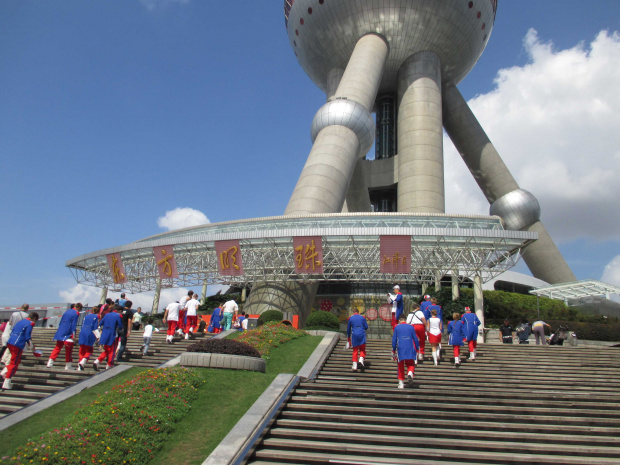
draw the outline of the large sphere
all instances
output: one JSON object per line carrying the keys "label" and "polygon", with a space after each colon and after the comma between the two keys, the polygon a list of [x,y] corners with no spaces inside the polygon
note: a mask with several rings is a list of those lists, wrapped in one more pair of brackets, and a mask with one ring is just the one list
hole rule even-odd
{"label": "large sphere", "polygon": [[415,52],[431,50],[441,59],[443,80],[458,83],[473,67],[487,44],[494,23],[497,0],[285,0],[285,15],[289,40],[302,67],[309,76],[322,90],[327,91],[327,73],[333,69],[344,69],[359,38],[368,33],[376,33],[386,38],[390,49],[380,91],[396,91],[399,66]]}

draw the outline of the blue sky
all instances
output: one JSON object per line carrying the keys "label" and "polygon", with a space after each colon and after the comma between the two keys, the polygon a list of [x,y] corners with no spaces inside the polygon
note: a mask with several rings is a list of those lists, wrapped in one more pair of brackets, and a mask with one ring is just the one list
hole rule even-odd
{"label": "blue sky", "polygon": [[[310,149],[310,122],[325,98],[301,70],[287,41],[281,1],[117,0],[0,0],[0,211],[3,253],[0,257],[0,304],[60,301],[85,294],[70,294],[76,284],[64,262],[80,254],[127,243],[163,231],[157,220],[183,206],[203,213],[212,222],[282,214]],[[615,64],[620,58],[620,3],[616,0],[500,0],[496,23],[488,47],[475,68],[459,86],[518,181],[540,199],[545,223],[579,279],[605,277],[620,285],[620,221],[608,218],[617,216],[616,184],[620,168],[620,141],[615,124],[620,113],[620,79]],[[461,160],[446,152],[447,176],[457,190],[447,194],[449,212],[484,213],[489,210]],[[557,126],[528,126],[529,93],[517,95],[529,82],[539,86],[531,93],[549,101],[534,111],[557,111]],[[554,160],[539,170],[527,171],[527,157],[543,160]],[[507,114],[510,123],[501,124],[508,101],[523,111]],[[564,89],[566,76],[576,70],[573,89]],[[536,81],[542,75],[550,88]],[[600,105],[599,113],[586,110]],[[593,149],[586,154],[580,143]],[[565,71],[565,60],[574,60]]]}

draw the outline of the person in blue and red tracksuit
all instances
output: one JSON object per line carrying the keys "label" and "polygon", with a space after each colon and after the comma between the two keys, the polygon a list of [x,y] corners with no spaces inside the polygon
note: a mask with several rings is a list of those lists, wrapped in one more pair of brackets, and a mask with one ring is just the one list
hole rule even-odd
{"label": "person in blue and red tracksuit", "polygon": [[94,306],[90,314],[86,315],[82,324],[79,339],[79,353],[78,370],[83,372],[85,366],[93,352],[93,346],[98,337],[93,333],[99,329],[99,318],[100,306]]}
{"label": "person in blue and red tracksuit", "polygon": [[359,314],[359,309],[356,308],[353,315],[349,318],[347,326],[347,335],[353,349],[353,354],[352,358],[353,362],[352,367],[353,372],[357,370],[358,362],[362,366],[364,366],[364,360],[366,356],[366,332],[368,329],[366,318]]}
{"label": "person in blue and red tracksuit", "polygon": [[431,315],[429,308],[432,304],[430,295],[424,295],[424,300],[421,302],[420,307],[427,321],[430,319]]}
{"label": "person in blue and red tracksuit", "polygon": [[394,329],[398,323],[399,319],[403,312],[404,307],[403,304],[403,298],[399,285],[394,285],[393,289],[394,293],[392,294],[387,293],[388,299],[388,303],[392,303],[392,329]]}
{"label": "person in blue and red tracksuit", "polygon": [[455,363],[455,367],[458,368],[461,362],[460,359],[460,349],[463,345],[463,341],[465,338],[465,330],[464,323],[460,320],[460,316],[458,312],[454,312],[453,315],[453,320],[448,323],[447,331],[449,335],[449,344],[453,346],[453,350]]}
{"label": "person in blue and red tracksuit", "polygon": [[118,342],[117,333],[122,330],[123,326],[122,318],[118,312],[121,310],[120,305],[115,305],[114,311],[107,314],[100,322],[101,334],[99,342],[103,347],[103,351],[99,357],[94,361],[93,366],[94,370],[98,370],[99,363],[107,359],[107,364],[106,369],[112,368],[115,360],[115,350]]}
{"label": "person in blue and red tracksuit", "polygon": [[407,369],[407,375],[409,379],[409,384],[412,386],[415,369],[415,362],[417,358],[417,352],[419,349],[419,342],[414,329],[412,325],[406,323],[406,317],[401,315],[398,325],[394,328],[394,332],[392,340],[393,358],[398,361],[398,388],[403,390],[405,377],[405,365]]}
{"label": "person in blue and red tracksuit", "polygon": [[70,370],[72,365],[72,353],[74,345],[74,338],[79,317],[79,313],[82,308],[82,303],[77,303],[65,312],[61,318],[59,325],[54,337],[56,344],[51,354],[47,364],[48,369],[52,367],[62,348],[64,347],[65,351],[65,370]]}
{"label": "person in blue and red tracksuit", "polygon": [[466,313],[462,316],[461,320],[464,325],[464,331],[465,339],[467,340],[469,349],[469,360],[475,360],[477,343],[478,332],[478,328],[481,324],[481,322],[475,313],[471,313],[470,307],[465,307]]}
{"label": "person in blue and red tracksuit", "polygon": [[[2,372],[2,376],[4,376],[4,381],[1,389],[12,390],[12,378],[15,374],[20,363],[24,348],[27,344],[31,347],[31,337],[32,329],[39,318],[37,313],[33,312],[29,314],[28,318],[20,321],[14,326],[7,344],[7,350],[11,353],[11,358],[9,363]],[[35,350],[34,345],[32,345],[32,350]]]}

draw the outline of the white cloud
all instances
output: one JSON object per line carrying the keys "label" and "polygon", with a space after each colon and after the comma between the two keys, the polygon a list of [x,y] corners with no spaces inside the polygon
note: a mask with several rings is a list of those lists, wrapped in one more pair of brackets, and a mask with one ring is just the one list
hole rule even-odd
{"label": "white cloud", "polygon": [[180,207],[173,210],[167,211],[165,215],[157,219],[157,223],[159,227],[168,230],[173,230],[210,223],[210,222],[206,215],[200,211],[190,208],[182,208]]}
{"label": "white cloud", "polygon": [[148,9],[148,10],[153,11],[158,9],[160,10],[172,4],[185,4],[189,3],[189,0],[140,0],[140,3]]}
{"label": "white cloud", "polygon": [[613,285],[620,286],[620,255],[617,255],[606,265],[602,276],[601,281]]}
{"label": "white cloud", "polygon": [[[620,184],[617,180],[620,174],[620,34],[601,31],[589,45],[579,44],[568,50],[554,50],[553,44],[540,42],[535,30],[530,30],[524,40],[524,46],[530,58],[528,65],[499,70],[493,91],[468,101],[470,106],[520,186],[532,192],[540,201],[543,221],[554,239],[561,242],[587,237],[605,240],[620,240],[620,215],[615,214],[620,196]],[[446,164],[447,208],[450,212],[488,214],[488,204],[446,135]]]}

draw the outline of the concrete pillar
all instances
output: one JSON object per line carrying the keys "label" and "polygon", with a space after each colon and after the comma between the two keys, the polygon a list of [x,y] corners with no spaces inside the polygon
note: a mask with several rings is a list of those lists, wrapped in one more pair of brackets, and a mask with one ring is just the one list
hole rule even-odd
{"label": "concrete pillar", "polygon": [[160,303],[161,285],[161,278],[157,278],[157,280],[155,292],[153,302],[152,310],[152,314],[154,314],[158,313],[159,303]]}
{"label": "concrete pillar", "polygon": [[342,210],[344,212],[370,212],[372,211],[368,187],[365,181],[363,163],[365,163],[365,159],[359,159],[356,164],[347,192],[346,197],[345,204]]}
{"label": "concrete pillar", "polygon": [[[361,138],[368,133],[369,127],[363,124],[356,125],[355,121],[359,120],[372,123],[372,137],[374,137],[374,123],[370,115],[379,87],[388,51],[388,46],[384,39],[374,34],[367,34],[358,41],[337,89],[332,99],[324,108],[328,107],[331,103],[338,103],[341,107],[331,106],[333,112],[326,111],[323,119],[320,109],[312,124],[319,128],[310,153],[284,214],[336,213],[341,211],[356,164],[360,155],[364,156],[372,143],[366,147],[361,143]],[[354,115],[356,118],[343,118],[336,122],[334,115],[339,112]]]}
{"label": "concrete pillar", "polygon": [[201,304],[205,305],[203,304],[206,302],[207,294],[207,290],[208,286],[207,281],[206,279],[203,283],[202,290],[202,295]]}
{"label": "concrete pillar", "polygon": [[335,95],[341,80],[344,73],[344,69],[340,68],[334,68],[328,72],[327,80],[327,84],[326,95],[328,102]]}
{"label": "concrete pillar", "polygon": [[460,291],[458,275],[458,270],[453,268],[451,276],[452,294],[452,301],[457,301],[460,297]]}
{"label": "concrete pillar", "polygon": [[248,288],[244,287],[242,288],[241,297],[241,302],[245,302],[246,301],[247,289]]}
{"label": "concrete pillar", "polygon": [[428,288],[428,284],[424,282],[423,284],[422,282],[422,295],[426,295],[426,293]]}
{"label": "concrete pillar", "polygon": [[99,305],[101,305],[105,304],[108,292],[108,287],[106,286],[104,286],[101,290],[99,302]]}
{"label": "concrete pillar", "polygon": [[480,275],[476,275],[473,280],[474,284],[474,307],[476,315],[480,320],[481,324],[479,327],[478,340],[477,338],[478,343],[484,343],[484,334],[483,330],[484,326],[484,305],[482,285],[482,280]]}
{"label": "concrete pillar", "polygon": [[[374,122],[370,114],[377,94],[388,53],[388,44],[381,36],[369,34],[359,39],[334,94],[330,95],[339,73],[334,71],[327,89],[329,101],[317,113],[313,122],[313,130],[317,131],[311,151],[285,211],[285,215],[321,213],[337,213],[342,210],[350,183],[358,160],[366,154],[374,137]],[[258,314],[270,309],[289,311],[300,316],[300,323],[304,325],[319,284],[306,284],[294,282],[287,282],[281,284],[255,283],[244,308],[247,313]]]}
{"label": "concrete pillar", "polygon": [[[489,139],[461,94],[455,85],[444,83],[443,100],[444,127],[488,201],[492,204],[502,197],[518,190],[519,186]],[[521,229],[539,233],[539,239],[527,247],[523,252],[523,258],[534,276],[552,284],[575,281],[576,278],[541,222],[537,221]]]}
{"label": "concrete pillar", "polygon": [[437,271],[435,273],[435,290],[437,291],[441,290],[441,280],[443,276],[442,276],[441,272]]}
{"label": "concrete pillar", "polygon": [[533,275],[537,278],[552,284],[557,284],[576,281],[576,277],[566,262],[542,223],[539,221],[530,226],[527,231],[538,232],[538,240],[527,246],[522,252],[523,258]]}
{"label": "concrete pillar", "polygon": [[442,106],[441,81],[441,64],[437,54],[424,50],[413,55],[404,62],[399,71],[399,103],[397,133],[399,163],[398,186],[398,210],[402,212],[445,213],[443,153]]}

